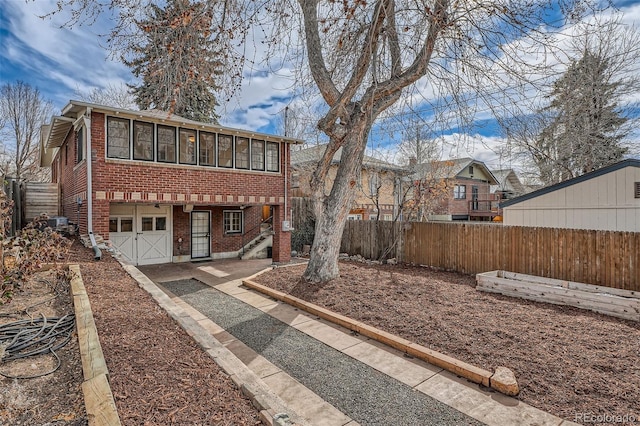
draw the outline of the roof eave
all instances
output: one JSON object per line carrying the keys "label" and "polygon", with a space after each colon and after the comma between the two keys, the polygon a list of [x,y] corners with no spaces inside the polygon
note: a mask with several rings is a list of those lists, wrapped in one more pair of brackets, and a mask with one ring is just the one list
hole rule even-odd
{"label": "roof eave", "polygon": [[132,118],[144,118],[151,119],[155,121],[161,121],[179,126],[188,126],[219,133],[228,133],[241,136],[264,139],[272,141],[278,141],[296,145],[305,143],[303,140],[289,137],[226,127],[225,126],[209,123],[199,122],[176,116],[168,115],[166,119],[162,119],[157,116],[147,111],[137,111],[90,103],[82,101],[71,100],[62,110],[63,115],[71,114],[74,115],[83,110],[89,108],[93,111],[120,116],[126,116]]}
{"label": "roof eave", "polygon": [[634,159],[627,159],[622,161],[582,175],[550,186],[544,187],[516,198],[500,203],[500,208],[508,207],[554,191],[580,183],[626,167],[640,167],[640,160]]}

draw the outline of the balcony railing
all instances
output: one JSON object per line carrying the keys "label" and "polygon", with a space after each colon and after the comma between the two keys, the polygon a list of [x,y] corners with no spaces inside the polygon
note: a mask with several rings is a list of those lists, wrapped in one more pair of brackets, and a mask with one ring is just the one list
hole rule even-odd
{"label": "balcony railing", "polygon": [[468,211],[470,216],[495,216],[499,214],[499,200],[472,200],[468,202]]}

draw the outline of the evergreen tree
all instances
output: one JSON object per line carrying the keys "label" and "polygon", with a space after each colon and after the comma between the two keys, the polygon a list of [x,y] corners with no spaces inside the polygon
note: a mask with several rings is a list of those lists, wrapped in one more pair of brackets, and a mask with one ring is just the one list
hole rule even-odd
{"label": "evergreen tree", "polygon": [[141,110],[150,109],[158,109],[170,112],[189,119],[205,122],[217,122],[218,117],[214,109],[218,105],[214,92],[220,89],[215,80],[220,73],[221,64],[214,43],[211,38],[212,11],[205,2],[185,0],[169,0],[164,9],[151,3],[145,20],[136,21],[136,25],[144,35],[146,43],[139,45],[132,43],[128,46],[134,58],[130,60],[123,59],[125,64],[131,68],[134,75],[142,79],[140,86],[131,86],[136,102]]}
{"label": "evergreen tree", "polygon": [[554,83],[550,104],[542,113],[551,117],[549,124],[543,129],[536,142],[536,148],[532,153],[539,170],[541,179],[545,184],[553,184],[595,170],[622,160],[628,149],[620,144],[625,135],[620,129],[627,119],[623,117],[617,107],[619,82],[610,81],[609,60],[586,50],[579,60],[573,61],[563,76]]}

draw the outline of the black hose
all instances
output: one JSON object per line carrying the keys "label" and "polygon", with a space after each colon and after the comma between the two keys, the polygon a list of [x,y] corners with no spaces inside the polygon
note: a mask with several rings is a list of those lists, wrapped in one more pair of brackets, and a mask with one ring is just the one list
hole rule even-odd
{"label": "black hose", "polygon": [[0,375],[9,378],[26,379],[40,377],[52,373],[60,367],[60,359],[55,352],[69,342],[75,326],[75,315],[71,314],[60,317],[47,318],[43,315],[39,319],[22,320],[0,325],[0,347],[5,348],[0,359],[0,364],[10,361],[42,354],[52,353],[58,361],[55,368],[48,372],[32,376],[13,376],[0,371]]}

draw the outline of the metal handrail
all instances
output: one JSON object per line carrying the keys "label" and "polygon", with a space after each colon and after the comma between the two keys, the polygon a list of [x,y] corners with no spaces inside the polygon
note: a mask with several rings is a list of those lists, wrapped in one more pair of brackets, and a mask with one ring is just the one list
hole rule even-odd
{"label": "metal handrail", "polygon": [[[245,235],[250,233],[256,229],[262,226],[263,224],[268,222],[273,219],[273,216],[269,216],[269,217],[263,220],[256,226],[255,226],[248,231],[244,231],[242,234],[242,255],[246,254],[245,253]],[[262,235],[265,231],[261,231],[258,235],[258,236]],[[271,225],[272,229],[273,225]]]}

